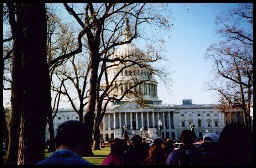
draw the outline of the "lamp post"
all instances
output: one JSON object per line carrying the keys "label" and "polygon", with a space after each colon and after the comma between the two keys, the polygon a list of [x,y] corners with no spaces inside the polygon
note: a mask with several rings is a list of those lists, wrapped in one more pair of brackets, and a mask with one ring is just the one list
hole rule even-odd
{"label": "lamp post", "polygon": [[190,129],[194,137],[196,138],[195,129],[195,125],[192,123],[190,123]]}
{"label": "lamp post", "polygon": [[125,129],[125,125],[123,125],[121,129],[121,135],[123,138],[126,130]]}
{"label": "lamp post", "polygon": [[143,129],[143,127],[140,128],[141,137],[142,137]]}
{"label": "lamp post", "polygon": [[158,120],[159,133],[159,137],[161,137],[161,133],[162,125],[163,125],[161,120]]}

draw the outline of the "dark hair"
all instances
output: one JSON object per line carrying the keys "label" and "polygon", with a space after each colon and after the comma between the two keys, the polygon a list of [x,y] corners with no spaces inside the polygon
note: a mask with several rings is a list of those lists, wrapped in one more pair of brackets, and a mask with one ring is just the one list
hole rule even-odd
{"label": "dark hair", "polygon": [[166,153],[169,154],[172,150],[173,152],[174,147],[173,142],[171,139],[167,139],[165,143],[166,145]]}
{"label": "dark hair", "polygon": [[161,138],[158,138],[154,140],[153,144],[160,145],[164,142]]}
{"label": "dark hair", "polygon": [[219,152],[222,158],[224,158],[225,162],[225,163],[222,164],[228,164],[241,165],[248,164],[252,163],[253,157],[253,139],[252,134],[249,129],[242,125],[236,124],[230,124],[225,126],[221,133],[219,140],[219,146],[220,144]]}
{"label": "dark hair", "polygon": [[156,165],[154,164],[160,165],[164,165],[165,159],[166,159],[165,154],[165,147],[159,144],[154,144],[150,147],[148,157],[146,158],[146,162],[148,162],[148,164],[151,164]]}
{"label": "dark hair", "polygon": [[142,144],[142,138],[138,135],[134,135],[131,140],[134,145],[138,145]]}
{"label": "dark hair", "polygon": [[74,147],[79,144],[84,143],[82,144],[87,144],[89,143],[88,128],[87,126],[79,121],[75,120],[70,120],[63,123],[58,127],[56,135],[56,146],[65,145],[69,147]]}
{"label": "dark hair", "polygon": [[195,138],[192,131],[190,130],[183,130],[180,137],[181,141],[185,144],[192,144]]}
{"label": "dark hair", "polygon": [[111,153],[114,154],[123,155],[125,150],[127,149],[127,146],[125,141],[121,139],[117,138],[115,138],[113,142],[111,144]]}

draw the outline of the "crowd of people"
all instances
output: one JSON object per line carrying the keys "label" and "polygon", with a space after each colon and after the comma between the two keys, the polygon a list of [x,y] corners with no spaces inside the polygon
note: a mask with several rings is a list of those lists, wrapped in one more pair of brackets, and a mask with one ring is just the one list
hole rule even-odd
{"label": "crowd of people", "polygon": [[[102,165],[172,165],[176,166],[189,165],[209,166],[214,165],[245,165],[252,164],[253,158],[253,139],[252,134],[249,129],[235,124],[231,124],[226,126],[223,130],[218,140],[218,141],[212,139],[208,137],[204,139],[202,143],[195,145],[198,140],[192,130],[183,130],[180,137],[180,146],[175,146],[175,144],[172,140],[168,138],[164,140],[160,138],[154,140],[153,143],[147,143],[144,138],[138,135],[134,135],[131,139],[122,139],[116,138],[112,141],[110,146],[111,150],[110,154],[103,160]],[[75,121],[69,121],[62,124],[58,129],[56,138],[57,144],[57,151],[44,160],[38,163],[38,165],[59,165],[57,164],[66,165],[90,165],[90,163],[80,157],[82,149],[90,143],[86,141],[87,137],[84,130],[86,130],[85,126],[79,122]],[[79,137],[78,137],[73,134],[79,134]]]}

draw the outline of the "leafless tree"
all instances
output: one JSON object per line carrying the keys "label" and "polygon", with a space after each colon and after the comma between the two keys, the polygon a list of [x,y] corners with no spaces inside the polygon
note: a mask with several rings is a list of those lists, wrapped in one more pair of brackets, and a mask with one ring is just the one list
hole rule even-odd
{"label": "leafless tree", "polygon": [[216,90],[220,97],[220,101],[222,104],[222,106],[233,107],[239,106],[242,110],[243,118],[243,123],[247,126],[251,127],[250,120],[250,108],[252,104],[253,88],[253,50],[252,46],[253,42],[252,23],[253,16],[252,13],[253,9],[251,4],[241,4],[239,7],[233,10],[226,16],[221,17],[217,17],[217,23],[219,26],[218,32],[223,39],[218,44],[214,44],[209,47],[207,51],[207,57],[213,60],[215,68],[214,69],[217,73],[218,80],[221,81],[216,85],[212,84],[210,89]]}
{"label": "leafless tree", "polygon": [[[87,81],[90,68],[86,60],[85,62],[83,58],[82,60],[80,55],[76,57],[73,57],[68,61],[57,69],[55,75],[56,79],[58,79],[58,85],[62,85],[58,87],[53,86],[55,91],[59,94],[66,96],[74,111],[78,114],[79,118],[80,121],[83,122],[83,115],[84,109],[88,102],[88,81]],[[62,86],[62,88],[58,90],[61,86]]]}
{"label": "leafless tree", "polygon": [[[47,16],[47,54],[48,62],[51,66],[51,62],[59,57],[67,54],[70,53],[75,50],[76,45],[74,32],[71,30],[71,26],[62,23],[60,17],[59,19],[55,13],[56,11],[52,9],[50,5],[48,5]],[[52,104],[50,108],[49,106],[49,113],[47,119],[47,120],[49,127],[50,138],[49,151],[55,151],[54,130],[53,121],[58,111],[60,102],[61,100],[61,94],[53,92],[50,90],[52,97]],[[50,67],[50,71],[49,73],[51,82],[51,86],[54,87],[55,82],[53,76],[57,67],[55,64]],[[57,64],[59,65],[63,64],[68,60],[59,60],[61,61]],[[61,89],[62,85],[61,84],[59,89],[58,87],[57,90]]]}
{"label": "leafless tree", "polygon": [[[43,157],[44,145],[44,136],[45,116],[48,99],[48,92],[46,92],[48,85],[43,83],[48,81],[48,69],[46,61],[46,47],[44,43],[45,41],[46,30],[45,9],[43,4],[33,6],[20,3],[7,3],[8,14],[8,18],[11,29],[11,36],[13,40],[12,74],[12,80],[11,84],[12,90],[12,113],[10,127],[10,142],[8,148],[8,163],[13,164],[32,164],[42,159]],[[33,70],[38,70],[37,72],[40,77],[39,80],[36,76],[33,80],[28,78],[34,75],[32,75]],[[37,94],[41,95],[43,99],[39,105],[36,101]],[[40,91],[36,90],[35,86],[40,86],[44,85]],[[32,18],[30,11],[34,14]],[[27,44],[23,42],[27,40]],[[30,58],[33,56],[34,60]],[[38,22],[38,24],[32,24]],[[36,111],[38,113],[32,113]]]}
{"label": "leafless tree", "polygon": [[[42,160],[42,152],[35,152],[34,158],[28,151],[24,150],[24,143],[26,144],[31,141],[39,143],[38,147],[30,147],[30,149],[39,150],[45,142],[40,143],[40,141],[36,140],[31,137],[27,136],[30,128],[42,128],[35,126],[30,127],[26,126],[28,118],[26,118],[29,110],[24,110],[24,116],[19,109],[21,108],[22,102],[20,99],[25,100],[30,100],[28,99],[22,99],[23,87],[25,85],[18,85],[15,83],[21,83],[25,81],[20,78],[24,75],[17,75],[22,72],[21,67],[22,60],[21,59],[19,47],[21,47],[26,44],[22,44],[23,35],[20,31],[24,28],[25,24],[20,24],[23,22],[20,20],[28,21],[19,14],[23,13],[23,12],[27,14],[27,11],[30,6],[28,5],[16,3],[6,3],[6,18],[8,21],[11,28],[11,36],[3,40],[4,44],[9,41],[14,41],[9,51],[5,50],[7,54],[4,54],[4,60],[8,60],[13,56],[13,60],[11,64],[11,74],[9,77],[12,87],[11,91],[12,93],[11,103],[12,105],[12,110],[10,126],[10,134],[8,152],[8,163],[13,164],[17,163],[18,153],[19,149],[19,164],[34,162],[38,159],[40,154]],[[69,58],[82,51],[82,47],[81,40],[84,34],[84,29],[78,33],[77,42],[76,48],[68,53],[68,52],[63,53],[63,55],[60,54],[56,57],[52,57],[51,59],[47,59],[48,65],[52,71],[57,67],[64,61]],[[47,109],[41,108],[43,110],[47,113],[48,120],[52,120],[48,117],[52,115],[51,105],[50,86],[48,91],[43,94],[49,93],[49,97],[44,100],[49,100],[49,103],[47,105]],[[45,87],[50,85],[50,79],[43,82],[49,82]],[[41,117],[41,121],[44,122],[46,118]],[[40,11],[31,10],[36,14]],[[44,53],[42,52],[35,55],[41,56],[39,55]],[[30,13],[30,15],[27,19],[34,15]],[[26,54],[29,55],[29,53],[26,49]],[[44,127],[45,125],[43,124],[40,126]],[[48,24],[44,23],[45,27]],[[36,132],[40,134],[40,131]],[[40,124],[41,122],[36,123]],[[34,143],[31,143],[32,146]],[[46,32],[44,35],[46,36]],[[29,69],[29,65],[27,68]],[[44,16],[41,17],[44,18]],[[33,72],[33,70],[30,71]],[[20,146],[17,145],[20,144]]]}
{"label": "leafless tree", "polygon": [[[87,46],[89,53],[90,78],[89,79],[89,96],[87,109],[86,113],[84,117],[84,121],[89,127],[90,132],[89,133],[90,137],[92,137],[94,128],[95,120],[95,112],[97,97],[97,88],[99,72],[100,64],[104,59],[104,55],[112,50],[116,47],[125,44],[129,43],[135,39],[135,38],[140,36],[138,30],[140,25],[144,23],[158,23],[158,25],[168,25],[168,20],[165,18],[157,17],[153,15],[151,16],[147,11],[146,4],[132,3],[99,3],[95,4],[91,3],[86,3],[84,7],[84,11],[82,13],[77,12],[74,6],[73,7],[68,4],[64,3],[64,5],[69,14],[73,16],[80,25],[82,29],[85,29],[86,38],[87,42]],[[129,18],[132,23],[132,33],[129,39],[124,40],[125,18]],[[91,154],[91,149],[89,149]]]}

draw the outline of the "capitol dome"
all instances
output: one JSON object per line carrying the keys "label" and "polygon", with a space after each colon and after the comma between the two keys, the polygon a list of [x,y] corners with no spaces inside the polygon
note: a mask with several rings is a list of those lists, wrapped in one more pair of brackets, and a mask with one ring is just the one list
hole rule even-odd
{"label": "capitol dome", "polygon": [[[146,104],[160,104],[161,100],[158,99],[157,92],[157,86],[158,82],[154,79],[153,74],[151,70],[150,59],[147,54],[144,54],[143,51],[136,47],[135,43],[128,43],[119,46],[114,52],[111,57],[114,58],[119,58],[122,60],[126,60],[127,62],[124,61],[119,63],[120,64],[113,63],[114,66],[108,69],[108,80],[110,81],[115,80],[113,87],[113,91],[110,92],[113,97],[119,98],[126,94],[121,101],[124,102],[135,102],[142,101]],[[128,18],[126,21],[126,28],[124,34],[125,41],[129,40],[132,34],[130,31]],[[133,63],[135,62],[140,63],[144,67],[142,67]],[[116,74],[120,74],[117,76],[116,78]]]}
{"label": "capitol dome", "polygon": [[[124,44],[119,46],[118,49],[115,50],[112,56],[114,58],[119,58],[135,60],[141,59],[145,59],[146,57],[146,56],[139,48],[138,49],[134,43],[127,43],[129,44]],[[127,17],[126,19],[126,28],[124,33],[125,41],[127,41],[131,38],[132,34],[130,30],[129,21]]]}
{"label": "capitol dome", "polygon": [[114,53],[113,55],[114,57],[118,57],[130,59],[134,57],[134,59],[139,59],[137,58],[145,57],[145,55],[140,49],[136,47],[136,45],[132,43],[128,43],[128,44],[121,45]]}

